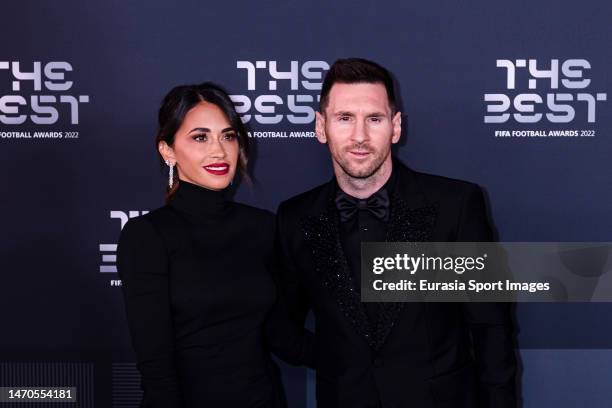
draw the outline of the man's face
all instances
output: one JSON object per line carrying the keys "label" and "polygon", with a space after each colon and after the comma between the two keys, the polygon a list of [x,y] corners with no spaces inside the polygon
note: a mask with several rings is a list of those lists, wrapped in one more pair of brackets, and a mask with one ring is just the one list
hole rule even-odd
{"label": "man's face", "polygon": [[364,179],[370,177],[376,173],[387,160],[391,161],[391,145],[398,142],[401,134],[401,115],[398,111],[394,116],[388,101],[386,89],[382,83],[363,83],[351,84],[335,83],[329,93],[327,106],[323,114],[317,112],[316,119],[316,132],[318,140],[322,143],[327,143],[329,147],[336,174],[340,171],[353,178]]}

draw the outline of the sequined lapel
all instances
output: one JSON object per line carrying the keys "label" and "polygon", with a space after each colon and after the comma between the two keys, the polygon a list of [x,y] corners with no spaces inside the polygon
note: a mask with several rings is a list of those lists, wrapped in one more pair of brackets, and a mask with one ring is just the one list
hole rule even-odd
{"label": "sequined lapel", "polygon": [[[317,276],[321,277],[325,286],[329,289],[340,310],[359,334],[363,336],[371,347],[376,351],[381,349],[392,329],[397,323],[405,303],[380,303],[378,318],[374,327],[368,318],[358,290],[356,288],[340,241],[338,219],[331,191],[331,183],[330,189],[324,192],[326,201],[321,213],[305,216],[301,221],[302,232],[311,249]],[[438,213],[438,203],[430,203],[419,188],[413,172],[398,162],[394,162],[394,171],[398,172],[397,186],[391,196],[390,214],[386,237],[386,242],[423,242],[432,240]]]}
{"label": "sequined lapel", "polygon": [[[396,189],[391,198],[391,202],[390,206],[391,212],[386,237],[386,242],[423,242],[432,240],[434,228],[437,217],[437,204],[427,204],[417,207],[411,207],[410,203],[402,197],[402,189]],[[374,332],[374,338],[373,345],[375,350],[379,350],[384,344],[389,334],[397,322],[405,303],[395,302],[385,302],[380,304],[379,313]],[[421,197],[411,196],[413,203]],[[415,191],[413,193],[420,194]]]}
{"label": "sequined lapel", "polygon": [[317,276],[322,277],[324,285],[329,289],[340,310],[358,333],[364,337],[371,347],[375,347],[373,332],[359,293],[355,287],[344,252],[340,242],[338,221],[333,200],[330,195],[326,207],[322,213],[305,217],[300,221],[306,242],[310,245]]}

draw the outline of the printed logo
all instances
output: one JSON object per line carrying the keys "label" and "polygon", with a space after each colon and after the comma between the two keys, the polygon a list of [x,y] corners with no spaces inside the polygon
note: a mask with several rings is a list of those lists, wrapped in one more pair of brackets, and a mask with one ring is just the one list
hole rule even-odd
{"label": "printed logo", "polygon": [[[329,64],[324,61],[306,61],[301,63],[297,61],[280,62],[276,61],[249,61],[241,60],[236,62],[236,68],[244,74],[246,87],[245,94],[230,96],[234,103],[244,123],[266,125],[313,125],[315,117],[315,112],[318,107],[320,92],[325,72],[329,69]],[[294,131],[253,131],[249,136],[264,138],[315,137],[311,126],[307,132]]]}
{"label": "printed logo", "polygon": [[[577,126],[596,123],[598,107],[607,100],[607,93],[594,91],[589,73],[592,67],[590,61],[583,59],[569,59],[565,60],[553,59],[545,63],[536,59],[520,59],[514,60],[498,59],[495,66],[504,71],[505,77],[505,93],[485,93],[486,113],[483,123],[492,124],[516,123],[521,124],[569,124],[574,122]],[[553,130],[495,130],[495,137],[595,137],[595,130],[574,128],[568,129],[558,129]]]}
{"label": "printed logo", "polygon": [[[105,243],[103,244],[99,244],[99,251],[101,255],[102,262],[99,266],[99,273],[117,273],[116,260],[117,243],[108,244],[110,243]],[[121,231],[130,218],[132,218],[146,214],[150,211],[145,210],[141,211],[135,210],[131,210],[126,212],[114,210],[110,212],[110,219],[119,220],[119,231]],[[120,281],[115,280],[111,280],[111,286],[120,286]]]}
{"label": "printed logo", "polygon": [[[69,62],[63,61],[48,62],[44,64],[40,61],[35,61],[29,64],[26,70],[20,61],[0,61],[0,79],[10,84],[10,90],[8,94],[0,95],[0,123],[4,125],[53,125],[59,122],[64,123],[68,122],[72,125],[78,125],[80,120],[80,108],[82,104],[88,103],[91,98],[87,95],[76,95],[71,91],[75,83],[69,78],[73,68]],[[68,131],[59,130],[47,131],[0,131],[0,138],[5,139],[77,139],[80,135],[72,129]]]}

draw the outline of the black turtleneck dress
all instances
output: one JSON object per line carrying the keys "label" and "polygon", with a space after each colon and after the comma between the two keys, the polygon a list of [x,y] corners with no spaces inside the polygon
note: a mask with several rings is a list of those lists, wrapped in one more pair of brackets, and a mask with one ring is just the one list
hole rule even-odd
{"label": "black turtleneck dress", "polygon": [[169,205],[128,221],[121,234],[118,249],[118,271],[121,278],[128,321],[144,391],[142,406],[154,408],[210,408],[287,407],[278,370],[271,358],[264,340],[264,322],[276,298],[276,292],[270,269],[273,248],[274,216],[270,212],[227,200],[224,192],[216,192],[182,181]]}

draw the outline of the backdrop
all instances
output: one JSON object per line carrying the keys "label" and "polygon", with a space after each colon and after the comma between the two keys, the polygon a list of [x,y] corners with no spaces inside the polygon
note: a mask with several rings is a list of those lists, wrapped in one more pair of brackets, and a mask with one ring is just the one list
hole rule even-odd
{"label": "backdrop", "polygon": [[[116,240],[125,220],[162,205],[165,182],[154,147],[157,110],[164,94],[174,85],[212,80],[226,86],[251,130],[257,148],[252,169],[256,182],[253,188],[240,187],[235,200],[274,210],[280,201],[328,180],[332,175],[328,152],[314,137],[314,115],[323,75],[334,59],[356,55],[374,60],[389,68],[398,80],[405,133],[395,153],[413,169],[477,182],[486,190],[491,217],[502,241],[612,241],[612,110],[612,47],[612,3],[604,0],[508,1],[487,0],[410,2],[406,1],[181,1],[21,1],[0,5],[0,158],[4,173],[0,206],[2,229],[0,298],[3,324],[0,339],[0,386],[78,385],[81,407],[136,407],[140,392],[115,263]],[[608,407],[612,402],[609,377],[612,370],[612,333],[609,304],[522,304],[517,307],[524,407]],[[314,407],[314,381],[310,371],[283,367],[292,408]]]}

